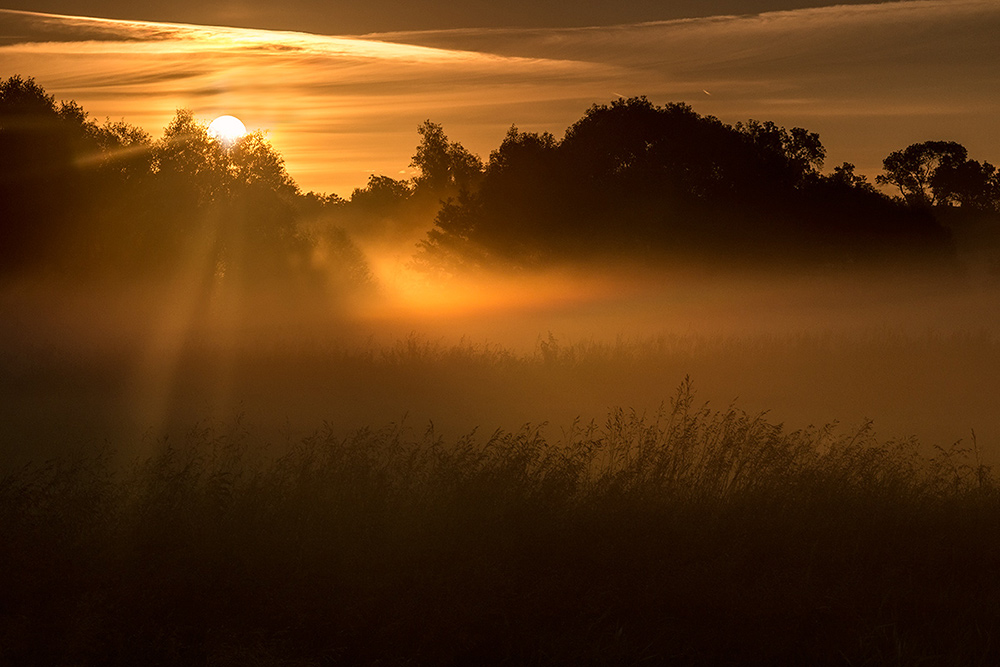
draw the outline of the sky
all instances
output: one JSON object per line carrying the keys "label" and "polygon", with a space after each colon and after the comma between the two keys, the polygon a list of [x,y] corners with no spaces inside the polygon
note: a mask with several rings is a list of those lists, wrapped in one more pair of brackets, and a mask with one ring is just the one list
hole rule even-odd
{"label": "sky", "polygon": [[[416,1],[406,7],[427,9],[420,19],[390,18],[391,3],[343,3],[319,12],[306,0],[277,3],[150,3],[142,8],[97,2],[26,2],[31,10],[74,12],[75,17],[0,10],[0,75],[30,75],[58,99],[75,99],[97,119],[128,120],[158,137],[178,108],[188,108],[206,122],[221,114],[235,114],[251,129],[264,129],[302,189],[348,196],[372,174],[409,177],[409,161],[419,140],[416,129],[427,118],[443,125],[448,136],[486,159],[512,124],[525,131],[550,131],[558,137],[593,104],[644,94],[654,103],[687,102],[698,112],[732,123],[753,118],[818,132],[828,151],[827,171],[847,160],[873,178],[887,153],[924,140],[956,140],[966,145],[972,158],[1000,163],[1000,70],[995,65],[995,36],[1000,33],[1000,3],[995,0],[930,0],[804,8],[805,2],[626,3],[613,11],[602,3],[544,4],[525,13],[525,27],[507,27],[484,3],[430,8]],[[250,18],[217,21],[259,26],[255,30],[150,20],[195,21],[224,10]],[[267,19],[269,5],[281,5],[282,18]],[[140,15],[141,20],[104,20],[103,16]],[[333,13],[342,18],[343,32],[330,27]]]}
{"label": "sky", "polygon": [[[746,14],[820,6],[833,3],[822,0],[619,0],[612,2],[596,0],[467,0],[460,2],[443,2],[439,0],[305,0],[224,0],[213,2],[198,0],[145,0],[140,3],[133,0],[5,0],[4,8],[39,12],[113,18],[300,31],[337,35],[400,30],[501,27],[573,27],[629,23],[730,14]],[[839,4],[863,4],[866,0],[842,0]]]}

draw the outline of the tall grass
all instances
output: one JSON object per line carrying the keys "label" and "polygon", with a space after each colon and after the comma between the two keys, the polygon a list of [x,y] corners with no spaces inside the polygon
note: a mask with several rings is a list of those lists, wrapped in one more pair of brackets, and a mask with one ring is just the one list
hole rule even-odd
{"label": "tall grass", "polygon": [[132,665],[801,664],[995,664],[1000,658],[1000,489],[971,449],[922,454],[913,441],[880,442],[868,425],[850,431],[834,425],[790,432],[763,416],[700,404],[686,381],[669,404],[653,415],[613,409],[604,424],[576,424],[555,438],[533,427],[446,440],[431,427],[415,430],[402,424],[341,437],[327,427],[283,450],[259,445],[242,423],[192,431],[189,438],[121,469],[110,453],[33,464],[5,475],[0,486],[0,663],[14,665]]}

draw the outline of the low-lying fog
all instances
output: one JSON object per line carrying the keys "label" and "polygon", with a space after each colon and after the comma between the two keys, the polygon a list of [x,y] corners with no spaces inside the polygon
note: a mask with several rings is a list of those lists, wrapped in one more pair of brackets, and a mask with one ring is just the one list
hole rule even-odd
{"label": "low-lying fog", "polygon": [[344,433],[402,422],[420,433],[430,425],[447,436],[541,425],[556,440],[578,420],[602,422],[612,407],[653,414],[689,375],[699,398],[722,410],[732,403],[751,413],[768,411],[769,419],[792,429],[838,421],[847,429],[871,420],[882,439],[916,437],[926,446],[976,443],[988,462],[1000,455],[1000,411],[997,407],[996,371],[1000,366],[995,283],[966,277],[789,277],[680,271],[640,274],[619,268],[436,283],[388,260],[377,267],[382,291],[349,305],[318,300],[292,302],[285,294],[225,295],[181,281],[165,286],[54,291],[36,283],[8,288],[3,295],[0,430],[8,463],[108,445],[128,460],[167,441],[178,443],[191,428],[248,429],[255,439],[281,447],[323,427]]}

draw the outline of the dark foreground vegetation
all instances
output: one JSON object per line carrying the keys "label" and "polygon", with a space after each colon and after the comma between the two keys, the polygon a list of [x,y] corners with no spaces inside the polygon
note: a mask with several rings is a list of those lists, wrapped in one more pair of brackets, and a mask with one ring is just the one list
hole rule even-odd
{"label": "dark foreground vegetation", "polygon": [[670,406],[652,418],[613,410],[603,426],[578,426],[555,441],[530,428],[444,441],[430,428],[423,433],[396,427],[339,438],[322,431],[284,451],[268,450],[240,426],[201,430],[122,470],[101,456],[69,457],[8,473],[0,482],[0,663],[14,665],[257,665],[678,664],[987,665],[1000,659],[996,638],[1000,628],[1000,491],[973,448],[920,456],[912,442],[877,442],[868,427],[852,432],[832,427],[790,432],[760,416],[700,406],[685,383]]}

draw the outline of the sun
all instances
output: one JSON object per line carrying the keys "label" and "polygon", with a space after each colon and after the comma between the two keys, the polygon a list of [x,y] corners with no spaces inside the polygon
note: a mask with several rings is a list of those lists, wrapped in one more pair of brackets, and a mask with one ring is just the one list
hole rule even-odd
{"label": "sun", "polygon": [[208,135],[228,148],[240,140],[247,132],[245,125],[236,117],[229,115],[224,115],[214,119],[209,125],[207,130]]}

